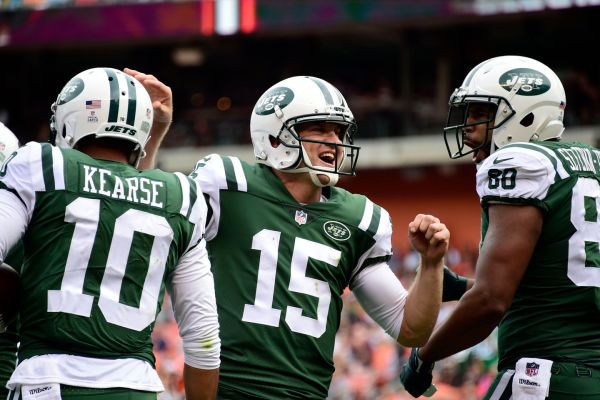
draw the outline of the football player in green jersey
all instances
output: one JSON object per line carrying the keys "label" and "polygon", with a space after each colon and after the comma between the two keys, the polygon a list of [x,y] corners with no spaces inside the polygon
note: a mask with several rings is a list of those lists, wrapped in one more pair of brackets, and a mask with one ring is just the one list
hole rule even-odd
{"label": "football player in green jersey", "polygon": [[402,375],[403,384],[414,397],[420,395],[430,385],[433,362],[474,345],[485,338],[498,326],[499,372],[484,399],[600,399],[600,228],[598,216],[600,211],[600,151],[582,143],[560,143],[566,101],[564,89],[557,75],[544,64],[526,57],[502,56],[485,61],[474,68],[450,98],[450,112],[444,133],[450,156],[454,158],[469,154],[477,164],[476,181],[482,207],[482,239],[474,286],[464,295],[451,315],[433,334],[428,343],[419,350],[414,349]]}
{"label": "football player in green jersey", "polygon": [[20,339],[19,362],[8,383],[9,397],[37,399],[156,399],[163,386],[155,370],[150,333],[162,303],[165,288],[170,291],[183,342],[185,357],[185,388],[189,399],[209,399],[214,397],[218,378],[220,343],[213,282],[203,234],[207,208],[196,183],[183,175],[154,170],[138,171],[153,120],[153,102],[144,86],[134,78],[113,68],[93,68],[76,75],[64,87],[53,106],[52,144],[30,143],[18,150],[6,163],[0,173],[0,260],[4,260],[8,250],[22,238],[25,250],[21,276]]}
{"label": "football player in green jersey", "polygon": [[[0,399],[6,399],[8,392],[5,386],[16,364],[16,354],[18,342],[18,334],[17,323],[15,322],[5,327],[4,332],[0,327]],[[18,149],[19,145],[19,140],[10,129],[0,122],[0,170],[5,160],[7,160],[12,153]],[[8,254],[4,262],[18,271],[21,265],[21,261],[19,256],[19,252],[15,250]]]}
{"label": "football player in green jersey", "polygon": [[334,370],[333,355],[335,336],[339,326],[343,291],[349,287],[371,317],[402,345],[411,346],[424,343],[434,326],[441,300],[443,258],[448,247],[449,231],[436,217],[419,214],[409,226],[409,239],[421,255],[421,268],[410,290],[404,288],[387,264],[392,254],[391,242],[392,226],[387,211],[363,196],[335,187],[340,175],[354,175],[359,148],[352,143],[356,128],[353,115],[341,93],[328,82],[308,75],[284,79],[266,91],[253,108],[250,127],[257,164],[248,164],[235,157],[210,155],[199,161],[191,176],[199,182],[209,206],[206,236],[214,275],[222,343],[221,371],[218,395],[219,399],[325,399]]}

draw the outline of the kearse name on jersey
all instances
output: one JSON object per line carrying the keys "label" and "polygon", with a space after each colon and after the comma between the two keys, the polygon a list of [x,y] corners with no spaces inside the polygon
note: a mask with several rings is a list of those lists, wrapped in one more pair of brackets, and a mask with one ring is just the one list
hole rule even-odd
{"label": "kearse name on jersey", "polygon": [[116,199],[152,206],[152,207],[163,208],[165,203],[166,191],[164,182],[150,179],[146,177],[120,177],[114,174],[109,170],[83,164],[83,182],[80,178],[81,191],[101,195]]}

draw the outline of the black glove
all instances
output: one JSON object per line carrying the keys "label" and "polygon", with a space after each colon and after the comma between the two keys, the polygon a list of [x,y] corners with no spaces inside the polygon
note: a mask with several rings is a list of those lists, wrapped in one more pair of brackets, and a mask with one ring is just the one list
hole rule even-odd
{"label": "black glove", "polygon": [[444,266],[442,301],[444,302],[448,301],[459,300],[466,291],[467,283],[467,279],[464,277],[459,275],[452,271],[446,266]]}
{"label": "black glove", "polygon": [[418,357],[418,348],[413,348],[408,361],[403,367],[400,374],[400,379],[406,391],[416,398],[422,395],[429,397],[437,390],[433,384],[432,386],[432,371],[435,363],[425,362]]}

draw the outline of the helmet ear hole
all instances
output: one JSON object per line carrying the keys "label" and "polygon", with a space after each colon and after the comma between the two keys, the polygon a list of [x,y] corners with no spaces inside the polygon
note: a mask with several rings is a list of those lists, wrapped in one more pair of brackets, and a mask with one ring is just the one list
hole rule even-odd
{"label": "helmet ear hole", "polygon": [[534,114],[530,112],[530,113],[525,116],[520,122],[521,125],[525,127],[528,127],[532,125],[534,121]]}
{"label": "helmet ear hole", "polygon": [[279,138],[269,135],[269,141],[271,145],[273,148],[277,148],[280,144],[281,142]]}

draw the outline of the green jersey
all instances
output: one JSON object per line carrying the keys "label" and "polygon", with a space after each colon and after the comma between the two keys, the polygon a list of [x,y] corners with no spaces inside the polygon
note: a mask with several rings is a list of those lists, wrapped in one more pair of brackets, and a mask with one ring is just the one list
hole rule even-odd
{"label": "green jersey", "polygon": [[544,221],[539,239],[526,271],[515,294],[513,302],[499,325],[499,369],[512,368],[520,357],[536,357],[559,361],[575,360],[596,368],[600,368],[600,235],[599,213],[600,205],[600,151],[582,144],[553,142],[535,142],[507,145],[487,158],[477,173],[477,187],[483,210],[482,236],[484,240],[488,225],[488,206],[493,203],[526,204],[538,207],[543,211]]}
{"label": "green jersey", "polygon": [[387,261],[391,255],[391,226],[389,214],[363,196],[352,194],[340,188],[331,188],[329,198],[319,203],[298,204],[281,182],[265,164],[249,165],[236,158],[211,155],[198,162],[191,176],[198,180],[208,203],[206,236],[214,277],[221,336],[220,398],[226,392],[241,398],[326,398],[334,369],[332,354],[342,306],[342,293],[359,271],[379,262]]}
{"label": "green jersey", "polygon": [[0,173],[0,187],[14,194],[15,201],[23,203],[28,220],[23,238],[25,256],[21,273],[21,339],[19,361],[42,354],[65,354],[102,359],[130,358],[145,361],[155,366],[150,333],[162,304],[165,285],[183,255],[200,241],[203,230],[203,220],[206,206],[195,182],[182,174],[174,174],[156,170],[139,171],[127,164],[94,159],[76,150],[56,148],[47,144],[31,143],[19,150]]}

